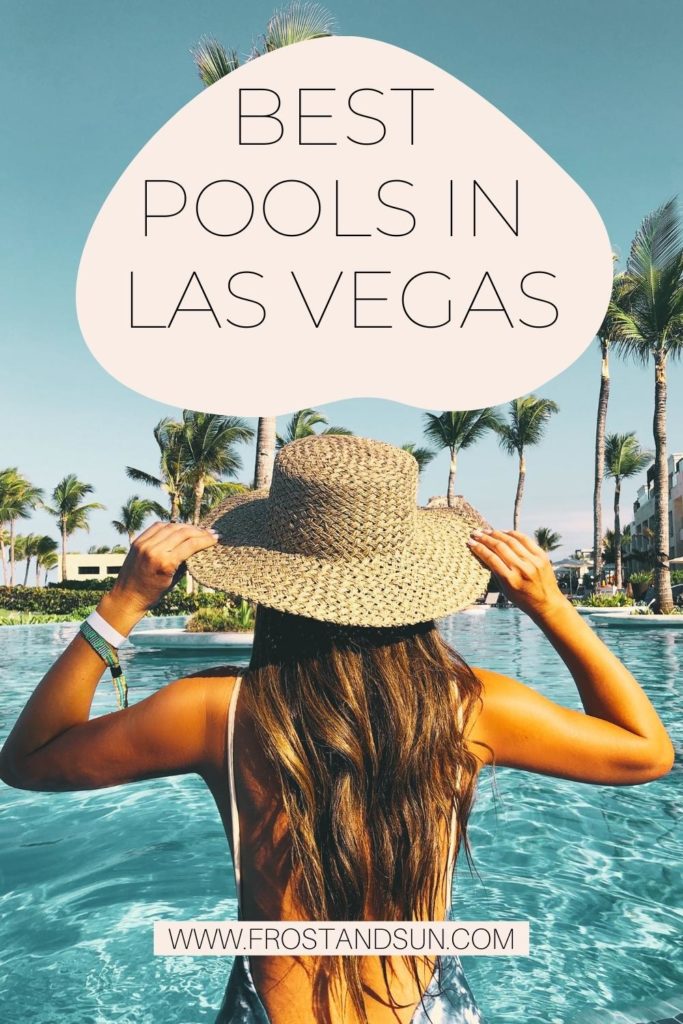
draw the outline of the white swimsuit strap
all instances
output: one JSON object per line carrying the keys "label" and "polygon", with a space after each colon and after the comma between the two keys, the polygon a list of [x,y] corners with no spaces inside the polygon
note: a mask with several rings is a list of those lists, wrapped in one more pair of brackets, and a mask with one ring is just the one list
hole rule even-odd
{"label": "white swimsuit strap", "polygon": [[[455,869],[457,825],[457,810],[454,803],[451,817],[449,851],[448,858],[448,883],[446,907],[447,917],[451,907],[453,874]],[[456,712],[459,730],[463,729],[463,708],[462,703],[458,703]],[[458,787],[460,786],[463,772],[462,766],[460,766],[457,773]]]}
{"label": "white swimsuit strap", "polygon": [[234,730],[237,699],[242,679],[240,675],[235,681],[230,701],[228,717],[228,764],[230,799],[230,805],[234,871],[239,914],[241,914],[241,873],[239,816],[237,804],[234,765]]}

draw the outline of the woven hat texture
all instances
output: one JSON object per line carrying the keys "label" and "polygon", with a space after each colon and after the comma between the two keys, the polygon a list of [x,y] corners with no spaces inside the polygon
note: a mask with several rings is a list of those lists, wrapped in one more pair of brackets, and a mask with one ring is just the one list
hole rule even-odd
{"label": "woven hat texture", "polygon": [[377,627],[406,625],[442,617],[463,608],[485,592],[489,574],[465,545],[470,533],[485,522],[466,502],[459,508],[421,508],[417,507],[418,465],[410,453],[383,442],[351,436],[321,435],[301,439],[284,446],[276,456],[270,490],[250,491],[231,496],[212,509],[201,525],[214,527],[220,537],[218,545],[195,554],[188,561],[189,572],[199,583],[279,610],[338,624]]}

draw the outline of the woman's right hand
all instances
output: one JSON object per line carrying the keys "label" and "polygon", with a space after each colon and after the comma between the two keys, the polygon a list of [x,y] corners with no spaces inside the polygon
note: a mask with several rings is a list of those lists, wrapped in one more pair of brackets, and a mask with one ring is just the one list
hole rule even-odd
{"label": "woman's right hand", "polygon": [[518,607],[536,620],[544,618],[558,608],[565,608],[568,602],[560,590],[548,555],[528,536],[518,531],[474,530],[468,543],[473,554],[499,579],[504,595]]}
{"label": "woman's right hand", "polygon": [[132,544],[113,587],[101,600],[97,608],[109,623],[126,634],[162,597],[179,579],[186,559],[196,552],[215,545],[218,537],[212,530],[187,524],[156,522],[140,534]]}

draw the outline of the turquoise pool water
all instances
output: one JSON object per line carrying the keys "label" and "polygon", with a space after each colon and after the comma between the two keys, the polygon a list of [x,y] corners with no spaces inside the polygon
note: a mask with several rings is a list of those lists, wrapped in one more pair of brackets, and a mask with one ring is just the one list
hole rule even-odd
{"label": "turquoise pool water", "polygon": [[[0,788],[0,1020],[5,1024],[200,1024],[214,1021],[231,965],[222,958],[155,958],[152,954],[152,922],[159,918],[231,918],[237,913],[229,853],[213,801],[198,778],[180,777],[87,793],[40,794]],[[530,958],[466,958],[467,976],[489,1024],[570,1024],[589,1019],[613,1020],[608,1011],[648,1001],[676,999],[683,1010],[682,840],[683,776],[679,762],[667,777],[636,788],[594,787],[502,769],[497,772],[495,801],[489,772],[483,775],[471,824],[471,839],[480,877],[471,878],[463,861],[456,876],[453,913],[463,919],[529,919],[532,925]],[[479,616],[460,615],[444,623],[444,633],[469,661],[512,674],[566,705],[580,707],[570,676],[540,633],[517,611],[491,611]],[[683,635],[606,630],[603,636],[645,686],[680,750],[683,728]],[[35,684],[75,631],[75,624],[0,629],[0,740],[4,737]],[[139,700],[173,678],[217,661],[215,656],[126,653],[131,700]],[[95,714],[114,709],[113,687],[104,679],[95,698]]]}

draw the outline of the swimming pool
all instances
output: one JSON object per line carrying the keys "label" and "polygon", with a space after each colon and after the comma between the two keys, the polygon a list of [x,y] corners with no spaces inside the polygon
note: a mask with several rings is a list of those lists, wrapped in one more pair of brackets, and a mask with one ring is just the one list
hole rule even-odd
{"label": "swimming pool", "polygon": [[[0,1018],[4,1024],[159,1024],[212,1024],[223,995],[230,962],[221,958],[155,958],[152,954],[152,922],[156,919],[224,919],[236,916],[235,893],[227,845],[212,798],[199,779],[187,776],[86,793],[42,794],[0,788]],[[681,947],[683,773],[679,762],[667,777],[638,787],[597,787],[499,769],[494,800],[490,772],[483,775],[469,833],[480,878],[472,878],[461,860],[454,891],[454,916],[464,919],[525,919],[531,922],[530,958],[466,958],[467,976],[489,1024],[572,1024],[601,1009],[603,1022],[612,1021],[607,1011],[654,999],[679,998],[683,988]],[[542,635],[519,612],[491,610],[483,615],[459,615],[442,624],[447,637],[467,659],[531,683],[552,699],[580,708],[572,680]],[[683,728],[683,635],[605,631],[604,638],[646,687],[680,751]],[[77,624],[3,628],[0,632],[0,740],[4,738],[35,684],[76,630]],[[132,701],[141,699],[169,680],[217,660],[193,651],[190,656],[128,652],[126,658]],[[94,714],[114,709],[114,690],[104,678],[95,696]]]}

